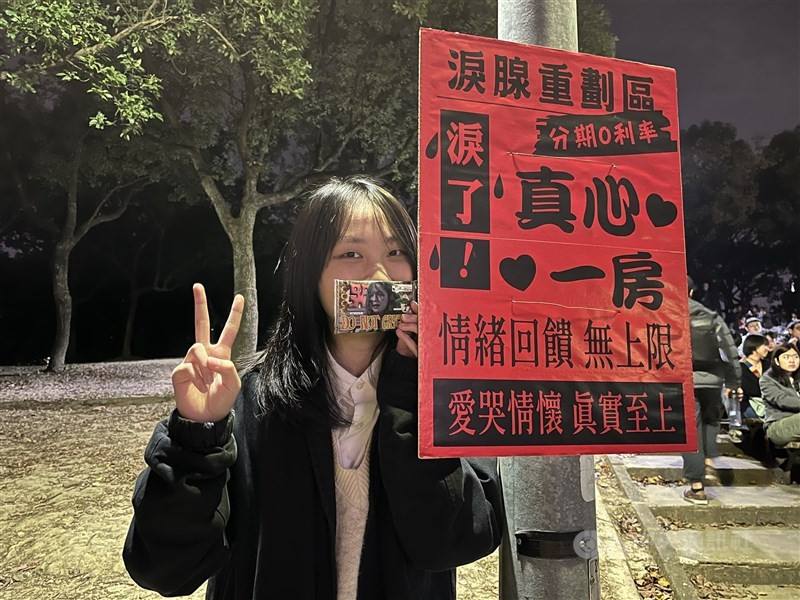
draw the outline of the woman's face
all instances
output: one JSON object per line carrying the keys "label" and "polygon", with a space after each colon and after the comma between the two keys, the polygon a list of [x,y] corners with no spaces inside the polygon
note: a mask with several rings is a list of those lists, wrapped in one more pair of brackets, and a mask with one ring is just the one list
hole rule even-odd
{"label": "woman's face", "polygon": [[[399,241],[393,237],[391,231],[377,219],[372,209],[366,206],[353,214],[348,226],[334,247],[321,275],[318,291],[323,308],[331,321],[334,317],[334,280],[391,280],[408,281],[413,279],[413,271],[409,256],[403,251]],[[384,300],[388,302],[388,294]]]}
{"label": "woman's face", "polygon": [[759,360],[763,360],[769,355],[770,351],[768,344],[763,344],[755,349],[754,353]]}
{"label": "woman's face", "polygon": [[796,350],[789,350],[776,357],[775,362],[785,371],[791,373],[797,371],[800,366],[800,357]]}
{"label": "woman's face", "polygon": [[388,307],[389,299],[389,295],[384,285],[370,285],[367,296],[367,307],[370,312],[374,314],[383,313]]}

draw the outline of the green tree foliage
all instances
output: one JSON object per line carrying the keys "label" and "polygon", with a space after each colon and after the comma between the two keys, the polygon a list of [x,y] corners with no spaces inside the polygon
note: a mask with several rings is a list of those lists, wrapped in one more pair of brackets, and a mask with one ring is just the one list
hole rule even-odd
{"label": "green tree foliage", "polygon": [[[22,91],[42,90],[55,76],[62,85],[77,86],[99,102],[90,124],[101,129],[113,125],[125,136],[142,133],[141,138],[161,148],[152,154],[181,197],[203,194],[211,204],[232,246],[234,289],[246,295],[246,313],[237,343],[245,350],[254,350],[258,326],[253,231],[259,210],[279,207],[330,175],[363,172],[394,179],[400,190],[413,191],[416,173],[417,83],[418,29],[419,25],[494,37],[496,33],[496,2],[488,0],[407,1],[365,0],[60,0],[8,0],[0,13],[2,63],[0,78]],[[602,11],[593,11],[591,25],[582,27],[583,36],[602,21]]]}
{"label": "green tree foliage", "polygon": [[798,233],[800,229],[800,125],[793,129],[776,134],[762,152],[762,167],[758,175],[758,196],[754,219],[764,246],[768,249],[762,257],[770,269],[783,270],[786,276],[776,283],[777,296],[776,300],[781,302],[787,317],[793,312],[800,313],[800,237]]}
{"label": "green tree foliage", "polygon": [[0,239],[8,239],[11,246],[19,247],[19,232],[33,233],[41,242],[37,250],[46,250],[49,256],[51,283],[56,314],[56,330],[50,352],[50,368],[57,371],[64,366],[69,345],[73,302],[69,282],[72,251],[90,231],[99,225],[118,219],[127,209],[131,199],[142,186],[158,176],[158,164],[151,159],[155,155],[142,138],[122,145],[112,132],[89,130],[85,124],[92,103],[85,94],[73,90],[42,102],[29,102],[23,105],[14,96],[0,95],[5,117],[0,128],[0,145],[7,149],[0,158],[0,163],[8,179],[3,188],[5,205],[13,208],[13,217],[7,231],[0,231]]}
{"label": "green tree foliage", "polygon": [[748,142],[738,138],[735,127],[729,123],[703,121],[701,125],[693,125],[683,132],[681,146],[685,206],[698,218],[693,224],[699,229],[686,231],[694,238],[700,238],[702,232],[709,226],[731,226],[735,228],[746,226],[755,207],[756,195],[755,174],[758,166],[756,155]]}
{"label": "green tree foliage", "polygon": [[800,134],[800,126],[775,135],[763,150],[763,167],[758,176],[758,205],[757,216],[759,229],[771,246],[783,255],[782,263],[796,273],[800,273],[800,245],[797,233],[800,228]]}
{"label": "green tree foliage", "polygon": [[[206,39],[184,41],[179,52],[168,60],[155,49],[145,63],[151,65],[165,87],[159,104],[166,123],[147,132],[171,150],[164,156],[191,166],[206,196],[210,199],[234,250],[234,288],[246,294],[246,313],[237,343],[246,350],[254,349],[258,322],[255,271],[251,247],[256,214],[263,208],[277,208],[327,177],[357,172],[392,178],[405,189],[413,189],[416,170],[417,58],[419,19],[412,15],[411,7],[393,7],[382,0],[329,0],[310,4],[288,3],[298,9],[293,13],[283,10],[253,24],[248,14],[228,9],[215,17],[213,34]],[[481,2],[452,1],[429,6],[422,17],[424,25],[450,28],[477,33],[490,33],[493,10],[486,21],[480,11]],[[273,48],[275,38],[282,42]]]}
{"label": "green tree foliage", "polygon": [[[0,28],[3,32],[0,79],[24,91],[36,92],[43,78],[54,75],[64,82],[79,82],[85,85],[86,91],[106,103],[107,107],[93,115],[89,124],[98,128],[119,124],[123,137],[140,132],[146,122],[163,119],[156,106],[162,92],[162,79],[143,63],[147,54],[169,62],[187,53],[192,48],[203,47],[209,51],[205,57],[213,56],[230,64],[245,56],[257,75],[266,79],[272,93],[297,96],[308,79],[309,66],[302,55],[307,38],[306,22],[313,12],[313,2],[305,0],[252,0],[209,2],[186,0],[123,0],[112,2],[97,0],[8,0],[0,13]],[[218,59],[194,65],[198,83],[217,73],[208,66],[220,67]]]}
{"label": "green tree foliage", "polygon": [[[280,133],[300,115],[298,100],[309,80],[310,65],[306,56],[310,23],[317,5],[309,0],[228,0],[208,2],[185,0],[57,2],[43,3],[18,0],[3,8],[3,80],[22,91],[40,90],[53,77],[83,89],[103,103],[89,123],[98,129],[117,124],[124,137],[142,131],[146,140],[161,144],[160,151],[148,155],[162,159],[162,169],[180,172],[187,158],[197,183],[211,202],[234,250],[234,287],[244,292],[249,304],[240,339],[246,349],[254,349],[257,323],[255,269],[252,245],[253,226],[259,209],[290,197],[266,196],[259,186],[267,157]],[[151,127],[164,119],[166,127]]]}
{"label": "green tree foliage", "polygon": [[[735,126],[727,123],[705,121],[686,130],[682,136],[682,165],[688,269],[698,283],[709,283],[710,302],[718,307],[736,311],[750,307],[754,296],[774,297],[774,291],[783,287],[780,276],[786,263],[780,264],[773,249],[779,237],[775,228],[792,219],[791,198],[786,196],[782,213],[774,186],[778,185],[774,170],[784,164],[769,148],[764,154],[767,162],[745,141],[737,137]],[[786,139],[783,133],[775,139]]]}
{"label": "green tree foliage", "polygon": [[[416,152],[418,81],[418,30],[420,26],[453,30],[480,35],[494,36],[496,25],[496,2],[484,0],[450,0],[446,2],[395,3],[393,7],[383,0],[327,0],[319,3],[320,8],[312,25],[313,34],[308,54],[312,67],[312,83],[307,89],[300,111],[301,116],[284,135],[284,142],[298,143],[306,150],[295,163],[296,175],[288,180],[279,176],[275,185],[281,189],[315,173],[339,174],[357,172],[367,172],[379,177],[391,177],[401,189],[412,191],[416,184]],[[285,165],[280,165],[277,170],[286,174]]]}
{"label": "green tree foliage", "polygon": [[168,53],[174,50],[176,37],[188,28],[183,24],[188,10],[185,2],[178,2],[169,7],[157,1],[108,3],[97,0],[8,0],[0,11],[0,79],[21,90],[34,93],[41,87],[43,79],[54,76],[65,82],[81,83],[88,93],[105,102],[111,108],[99,111],[92,116],[90,124],[98,129],[116,123],[124,137],[140,132],[144,123],[161,117],[153,105],[161,91],[159,79],[143,67],[141,56],[144,46],[159,45]]}
{"label": "green tree foliage", "polygon": [[577,0],[578,18],[579,52],[611,57],[615,56],[617,37],[611,32],[611,19],[609,13],[601,3],[596,0]]}

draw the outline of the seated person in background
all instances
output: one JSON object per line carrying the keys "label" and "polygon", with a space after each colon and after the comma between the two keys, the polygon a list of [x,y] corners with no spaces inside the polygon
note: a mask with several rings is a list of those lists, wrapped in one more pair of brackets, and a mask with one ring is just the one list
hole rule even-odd
{"label": "seated person in background", "polygon": [[770,369],[762,376],[759,382],[762,396],[766,408],[765,423],[767,430],[766,437],[777,446],[784,446],[790,442],[800,441],[800,383],[797,378],[797,372],[800,367],[800,355],[797,348],[791,344],[782,344],[777,347],[772,356]]}
{"label": "seated person in background", "polygon": [[746,336],[752,334],[761,334],[762,330],[762,325],[760,317],[752,316],[754,317],[748,317],[745,321]]}
{"label": "seated person in background", "polygon": [[764,335],[767,341],[768,352],[770,353],[774,351],[778,343],[776,338],[776,334],[771,331],[765,331]]}
{"label": "seated person in background", "polygon": [[743,348],[744,341],[750,336],[755,334],[762,335],[762,323],[760,317],[752,316],[745,319],[745,332],[741,342],[738,346],[738,349],[740,356],[745,357],[747,356]]}
{"label": "seated person in background", "polygon": [[743,343],[743,353],[744,357],[741,361],[742,378],[741,383],[742,394],[741,401],[741,414],[743,418],[756,418],[763,419],[765,415],[763,402],[761,398],[761,392],[759,381],[765,369],[769,368],[768,360],[769,352],[766,338],[758,334],[752,334],[747,336]]}
{"label": "seated person in background", "polygon": [[787,328],[788,333],[789,337],[787,342],[795,346],[796,348],[798,341],[800,338],[800,320],[794,318],[789,324]]}

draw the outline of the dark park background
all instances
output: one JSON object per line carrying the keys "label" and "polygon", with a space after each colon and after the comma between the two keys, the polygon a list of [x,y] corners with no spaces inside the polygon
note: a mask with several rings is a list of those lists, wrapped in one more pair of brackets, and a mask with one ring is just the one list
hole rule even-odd
{"label": "dark park background", "polygon": [[[281,292],[276,264],[296,211],[309,189],[331,176],[365,172],[381,179],[416,211],[417,33],[420,25],[495,37],[497,3],[487,0],[231,0],[227,2],[98,1],[0,1],[0,323],[6,342],[0,346],[0,364],[60,364],[59,352],[67,363],[182,356],[193,340],[191,283],[206,284],[213,330],[221,331],[235,290],[259,297],[240,349],[249,350],[264,339]],[[800,1],[788,0],[578,0],[581,51],[675,67],[678,75],[688,267],[695,280],[708,284],[703,299],[732,321],[756,302],[766,307],[769,321],[780,323],[800,307]]]}

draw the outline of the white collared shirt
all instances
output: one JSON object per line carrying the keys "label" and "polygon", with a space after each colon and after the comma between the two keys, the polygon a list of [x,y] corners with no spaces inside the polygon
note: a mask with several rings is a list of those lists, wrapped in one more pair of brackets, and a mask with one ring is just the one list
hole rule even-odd
{"label": "white collared shirt", "polygon": [[338,363],[328,349],[329,370],[332,390],[344,416],[351,420],[350,427],[335,427],[332,433],[333,442],[337,447],[340,464],[344,469],[357,469],[364,459],[379,412],[377,397],[377,381],[382,361],[382,354],[377,357],[359,377],[354,376]]}

